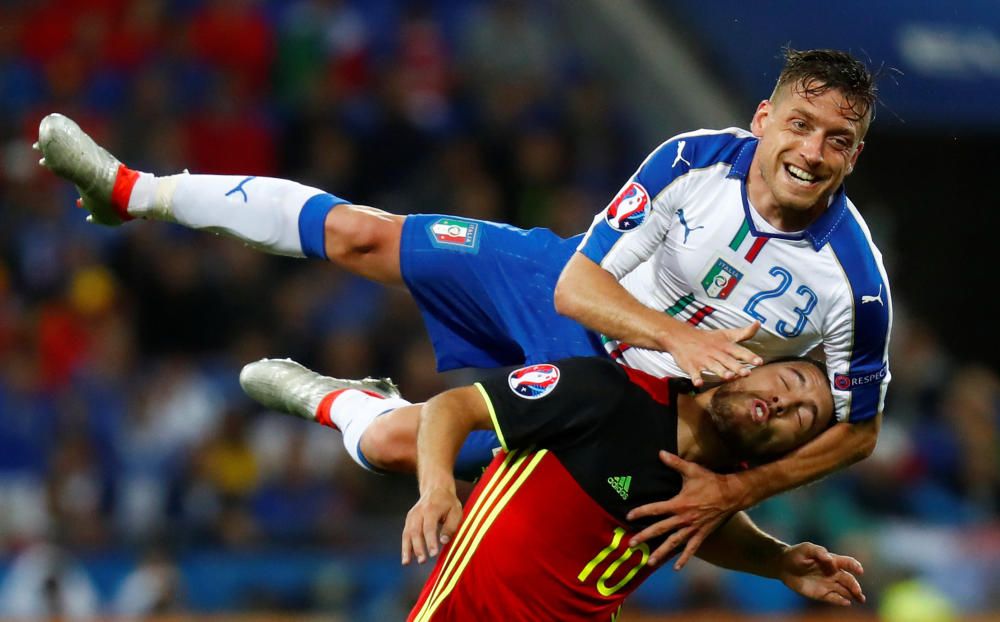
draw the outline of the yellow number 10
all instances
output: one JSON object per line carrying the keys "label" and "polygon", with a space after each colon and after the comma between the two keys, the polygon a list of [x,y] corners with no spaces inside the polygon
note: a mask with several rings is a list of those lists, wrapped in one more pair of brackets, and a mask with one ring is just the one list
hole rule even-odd
{"label": "yellow number 10", "polygon": [[[646,543],[641,543],[637,548],[626,548],[619,558],[610,564],[598,579],[596,585],[598,592],[604,596],[611,596],[628,584],[647,562],[651,553]],[[611,543],[597,554],[583,569],[578,576],[579,582],[584,582],[596,568],[600,564],[613,552],[618,549],[625,533],[625,529],[618,527],[614,531]],[[641,561],[634,567],[616,584],[609,587],[606,583],[614,574],[624,562],[631,558],[634,552],[641,552]]]}

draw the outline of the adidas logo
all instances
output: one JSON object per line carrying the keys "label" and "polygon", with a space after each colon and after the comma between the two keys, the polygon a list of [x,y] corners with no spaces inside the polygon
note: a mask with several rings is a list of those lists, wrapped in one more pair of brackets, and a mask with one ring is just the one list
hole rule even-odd
{"label": "adidas logo", "polygon": [[632,477],[630,476],[621,476],[617,477],[609,477],[607,481],[618,494],[625,500],[627,500]]}

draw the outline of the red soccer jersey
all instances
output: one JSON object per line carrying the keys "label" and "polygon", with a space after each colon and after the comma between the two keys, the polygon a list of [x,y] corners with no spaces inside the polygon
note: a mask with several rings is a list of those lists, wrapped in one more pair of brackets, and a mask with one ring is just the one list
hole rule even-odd
{"label": "red soccer jersey", "polygon": [[[615,620],[625,597],[650,574],[648,544],[629,549],[627,540],[644,525],[628,525],[623,518],[629,508],[649,501],[665,499],[679,490],[679,478],[658,462],[658,449],[676,449],[676,411],[628,381],[621,367],[602,358],[561,361],[554,373],[532,374],[532,381],[544,386],[542,395],[513,386],[522,380],[502,378],[479,385],[493,411],[498,435],[505,449],[492,462],[466,504],[462,523],[452,542],[445,547],[408,620],[416,622],[567,621]],[[544,449],[525,448],[532,439]]]}
{"label": "red soccer jersey", "polygon": [[535,452],[498,453],[466,507],[461,528],[454,539],[443,551],[408,620],[415,622],[466,621],[573,621],[614,620],[625,596],[651,572],[646,564],[650,549],[644,545],[635,550],[626,547],[630,532],[586,494],[552,453],[542,449]]}

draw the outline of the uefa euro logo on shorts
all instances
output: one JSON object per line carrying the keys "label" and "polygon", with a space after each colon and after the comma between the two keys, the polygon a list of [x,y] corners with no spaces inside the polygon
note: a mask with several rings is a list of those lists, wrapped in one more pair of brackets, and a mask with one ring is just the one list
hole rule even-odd
{"label": "uefa euro logo on shorts", "polygon": [[508,382],[512,391],[523,398],[532,400],[542,398],[553,390],[558,382],[560,375],[559,369],[555,366],[550,364],[537,364],[515,370],[508,376]]}
{"label": "uefa euro logo on shorts", "polygon": [[479,240],[481,231],[479,222],[452,217],[442,217],[427,225],[427,231],[432,245],[438,248],[445,248],[462,252],[477,253],[479,249]]}
{"label": "uefa euro logo on shorts", "polygon": [[605,216],[607,222],[614,229],[622,232],[632,230],[640,226],[645,220],[650,203],[648,193],[642,185],[636,182],[630,182],[620,192],[607,208]]}

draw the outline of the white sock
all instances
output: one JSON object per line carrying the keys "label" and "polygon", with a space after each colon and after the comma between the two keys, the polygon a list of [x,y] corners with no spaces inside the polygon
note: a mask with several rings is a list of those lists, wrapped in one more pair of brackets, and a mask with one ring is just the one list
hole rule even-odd
{"label": "white sock", "polygon": [[[192,175],[186,173],[163,177],[141,172],[129,198],[128,212],[135,217],[179,223],[188,227],[222,234],[239,239],[251,246],[269,253],[299,257],[318,256],[325,258],[325,251],[322,247],[322,223],[331,206],[345,202],[322,191],[289,180],[265,177],[222,175]],[[312,218],[302,219],[303,209],[311,206]],[[322,197],[316,206],[311,199]]]}
{"label": "white sock", "polygon": [[367,470],[376,471],[361,453],[359,445],[364,432],[378,416],[395,409],[412,404],[403,398],[385,398],[355,389],[343,389],[332,393],[322,400],[317,410],[316,418],[321,424],[334,426],[341,431],[345,447],[348,453],[355,462]]}

